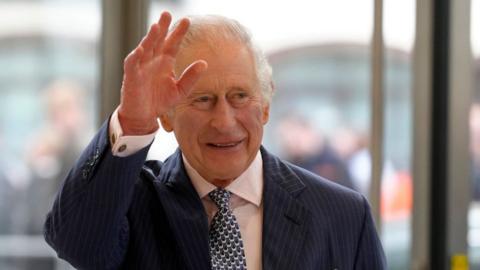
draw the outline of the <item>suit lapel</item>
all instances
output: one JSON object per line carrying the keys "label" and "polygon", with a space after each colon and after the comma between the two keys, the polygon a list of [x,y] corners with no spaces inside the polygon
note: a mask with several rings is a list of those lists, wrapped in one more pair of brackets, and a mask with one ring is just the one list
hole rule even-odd
{"label": "suit lapel", "polygon": [[176,240],[184,261],[188,269],[210,269],[210,260],[208,240],[208,220],[203,205],[184,168],[181,152],[178,149],[164,164],[158,176],[154,182],[155,187],[167,217],[168,222]]}
{"label": "suit lapel", "polygon": [[296,197],[304,190],[305,186],[297,176],[282,162],[277,158],[271,155],[263,148],[261,148],[262,153],[264,176],[264,186],[263,197],[264,203],[263,226],[263,269],[298,269],[300,256],[302,252],[307,231],[311,219],[310,212],[300,203]]}

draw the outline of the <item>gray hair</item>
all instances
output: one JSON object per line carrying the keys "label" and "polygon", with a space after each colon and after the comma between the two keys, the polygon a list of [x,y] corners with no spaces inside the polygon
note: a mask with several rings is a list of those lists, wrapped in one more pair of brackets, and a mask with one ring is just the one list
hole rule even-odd
{"label": "gray hair", "polygon": [[256,72],[260,84],[262,95],[264,100],[270,103],[273,94],[272,73],[272,69],[263,51],[255,43],[249,30],[237,21],[229,18],[217,15],[207,15],[197,16],[187,16],[191,23],[188,31],[185,36],[181,46],[183,48],[200,41],[210,43],[211,41],[226,40],[230,40],[237,41],[246,46],[246,48],[250,50],[253,55],[255,64]]}

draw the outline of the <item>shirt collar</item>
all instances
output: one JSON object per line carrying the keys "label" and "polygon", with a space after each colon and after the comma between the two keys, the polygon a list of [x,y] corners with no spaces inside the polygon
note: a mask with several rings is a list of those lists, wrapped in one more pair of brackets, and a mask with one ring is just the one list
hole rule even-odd
{"label": "shirt collar", "polygon": [[[237,178],[229,185],[225,189],[231,192],[237,196],[249,202],[254,204],[258,207],[260,206],[262,198],[263,186],[263,163],[260,151],[259,150],[255,158],[248,168]],[[188,175],[190,178],[192,183],[200,198],[203,198],[217,187],[204,179],[189,163],[182,153],[182,158]]]}

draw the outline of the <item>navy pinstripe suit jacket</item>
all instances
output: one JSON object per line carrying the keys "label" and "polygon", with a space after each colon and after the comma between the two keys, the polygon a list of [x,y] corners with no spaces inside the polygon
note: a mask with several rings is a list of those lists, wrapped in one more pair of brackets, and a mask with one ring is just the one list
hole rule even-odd
{"label": "navy pinstripe suit jacket", "polygon": [[[145,162],[148,147],[129,157],[121,158],[112,156],[108,140],[108,126],[106,122],[67,176],[47,217],[45,225],[45,239],[57,252],[58,256],[80,269],[210,269],[207,216],[200,200],[186,173],[179,150],[164,162]],[[262,251],[263,269],[363,269],[367,270],[386,269],[385,257],[372,220],[368,204],[362,196],[279,159],[262,148],[264,175],[264,189],[263,200],[264,206]]]}

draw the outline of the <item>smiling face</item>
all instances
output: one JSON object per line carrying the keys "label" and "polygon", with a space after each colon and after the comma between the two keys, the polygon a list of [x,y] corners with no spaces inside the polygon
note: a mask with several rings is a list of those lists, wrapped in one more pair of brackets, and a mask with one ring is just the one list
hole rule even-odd
{"label": "smiling face", "polygon": [[269,105],[262,98],[259,82],[255,70],[255,64],[251,52],[243,45],[232,42],[222,41],[215,43],[217,50],[206,44],[201,43],[189,46],[181,51],[177,57],[176,70],[178,75],[193,61],[200,59],[207,61],[208,69],[202,76],[186,99],[176,106],[173,113],[161,117],[163,127],[168,131],[173,130],[182,151],[190,164],[203,178],[217,186],[226,186],[247,169],[256,156],[262,140],[264,124],[268,121]]}

